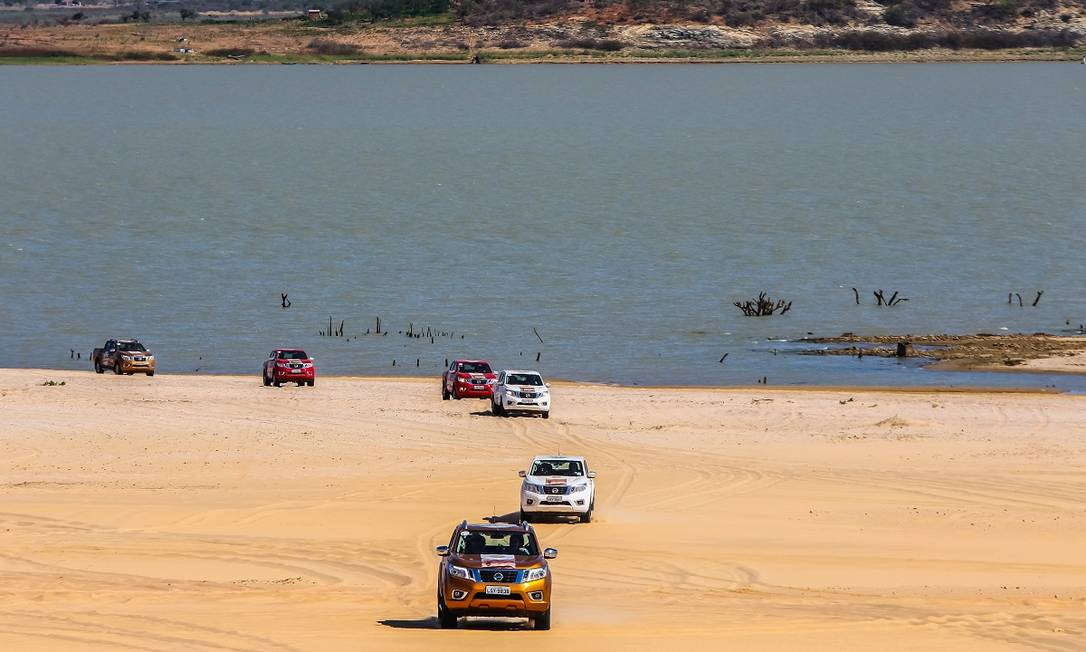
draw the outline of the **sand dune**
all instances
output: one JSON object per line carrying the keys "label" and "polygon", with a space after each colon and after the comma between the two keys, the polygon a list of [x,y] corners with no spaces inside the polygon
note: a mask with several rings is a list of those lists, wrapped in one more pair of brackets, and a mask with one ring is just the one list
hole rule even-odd
{"label": "sand dune", "polygon": [[[1058,395],[909,392],[631,389],[558,385],[553,419],[491,418],[480,401],[441,401],[435,381],[321,378],[316,388],[263,388],[254,377],[157,376],[151,379],[67,372],[2,370],[0,374],[0,650],[402,650],[487,649],[496,643],[521,650],[658,649],[663,643],[747,650],[1086,650],[1086,398]],[[519,470],[532,454],[558,451],[585,454],[600,475],[596,523],[537,525],[544,544],[556,546],[554,630],[521,632],[519,623],[479,620],[456,632],[434,629],[435,544],[443,543],[454,523],[515,511]]]}

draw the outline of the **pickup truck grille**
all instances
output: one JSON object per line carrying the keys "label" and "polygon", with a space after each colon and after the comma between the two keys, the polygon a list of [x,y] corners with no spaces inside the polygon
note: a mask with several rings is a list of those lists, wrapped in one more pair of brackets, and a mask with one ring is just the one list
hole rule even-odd
{"label": "pickup truck grille", "polygon": [[479,577],[479,581],[491,583],[518,583],[521,571],[510,569],[481,569],[477,571]]}

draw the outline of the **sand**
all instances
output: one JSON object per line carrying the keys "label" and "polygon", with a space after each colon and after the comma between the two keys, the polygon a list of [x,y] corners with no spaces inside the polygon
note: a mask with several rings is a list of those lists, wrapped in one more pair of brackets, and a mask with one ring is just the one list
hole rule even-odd
{"label": "sand", "polygon": [[1035,373],[1059,373],[1082,374],[1086,373],[1086,352],[1080,352],[1038,359],[1027,359],[1015,367],[1020,370]]}
{"label": "sand", "polygon": [[[1033,393],[633,389],[557,384],[552,419],[490,417],[483,401],[441,401],[436,380],[319,378],[317,388],[262,388],[257,377],[157,376],[151,379],[59,371],[0,370],[0,650],[455,650],[514,646],[518,651],[583,649],[642,650],[668,645],[741,650],[1086,650],[1086,397]],[[457,521],[507,514],[517,509],[518,471],[533,454],[559,451],[584,454],[600,475],[596,522],[537,525],[543,544],[556,547],[553,631],[523,631],[518,622],[476,620],[460,631],[434,629],[435,555]]]}

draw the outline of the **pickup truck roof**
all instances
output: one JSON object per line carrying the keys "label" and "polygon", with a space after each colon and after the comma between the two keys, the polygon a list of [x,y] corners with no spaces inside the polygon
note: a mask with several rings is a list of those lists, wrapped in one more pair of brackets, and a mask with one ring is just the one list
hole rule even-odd
{"label": "pickup truck roof", "polygon": [[530,525],[520,523],[516,524],[506,523],[467,523],[466,520],[462,522],[460,527],[468,530],[489,531],[518,532],[534,532]]}
{"label": "pickup truck roof", "polygon": [[587,460],[582,456],[554,455],[538,455],[533,458],[533,462],[545,460],[566,461],[579,461],[583,463]]}

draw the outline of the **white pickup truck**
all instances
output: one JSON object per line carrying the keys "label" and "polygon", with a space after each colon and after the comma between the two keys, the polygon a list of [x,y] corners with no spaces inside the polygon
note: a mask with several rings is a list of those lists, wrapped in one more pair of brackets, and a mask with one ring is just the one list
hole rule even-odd
{"label": "white pickup truck", "polygon": [[519,412],[540,414],[544,419],[549,418],[551,403],[550,389],[539,372],[527,370],[503,370],[499,374],[494,387],[491,402],[491,411],[494,415],[501,416]]}

